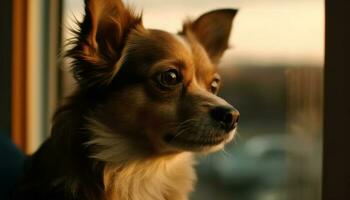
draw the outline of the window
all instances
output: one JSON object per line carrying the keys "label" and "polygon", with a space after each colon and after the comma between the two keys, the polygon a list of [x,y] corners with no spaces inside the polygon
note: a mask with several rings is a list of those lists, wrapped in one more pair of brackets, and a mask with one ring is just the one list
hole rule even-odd
{"label": "window", "polygon": [[[238,133],[232,145],[227,146],[224,151],[206,156],[200,156],[197,170],[200,179],[192,199],[204,200],[217,199],[224,200],[233,199],[248,200],[252,199],[265,200],[321,200],[321,146],[322,142],[323,98],[324,6],[323,0],[301,0],[289,1],[267,0],[238,1],[222,0],[215,1],[205,0],[181,1],[170,0],[166,2],[158,0],[150,0],[138,1],[128,1],[139,10],[143,10],[145,27],[163,29],[173,32],[180,30],[182,21],[186,16],[195,17],[204,12],[213,9],[228,7],[235,7],[240,9],[234,23],[231,40],[232,48],[226,52],[221,64],[224,86],[220,94],[240,110],[241,118]],[[83,12],[83,1],[66,0],[63,12],[65,26],[71,27],[75,16],[79,21]],[[62,83],[67,83],[64,92],[70,91],[71,84],[65,80],[71,80],[68,75]],[[64,38],[70,38],[69,33],[64,30]]]}

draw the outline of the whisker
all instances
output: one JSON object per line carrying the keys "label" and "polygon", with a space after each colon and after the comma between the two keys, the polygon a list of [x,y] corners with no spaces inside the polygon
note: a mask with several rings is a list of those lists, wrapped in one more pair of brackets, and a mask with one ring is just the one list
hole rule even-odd
{"label": "whisker", "polygon": [[194,122],[198,121],[196,120],[198,119],[192,118],[190,119],[189,119],[179,123],[177,122],[170,122],[165,125],[170,126],[170,132],[178,130],[180,130],[184,127],[188,125],[187,124]]}
{"label": "whisker", "polygon": [[243,138],[241,136],[240,134],[239,134],[237,130],[236,131],[234,136],[233,143],[234,145],[238,144],[238,140]]}
{"label": "whisker", "polygon": [[187,127],[180,129],[176,134],[169,142],[171,142],[176,138],[190,129],[190,127]]}
{"label": "whisker", "polygon": [[186,120],[178,124],[180,125],[177,126],[181,127],[179,126],[184,126],[193,122],[197,122],[199,120],[195,118],[191,118],[191,119]]}
{"label": "whisker", "polygon": [[231,153],[230,155],[225,149],[225,147],[223,147],[221,151],[225,157],[231,157]]}

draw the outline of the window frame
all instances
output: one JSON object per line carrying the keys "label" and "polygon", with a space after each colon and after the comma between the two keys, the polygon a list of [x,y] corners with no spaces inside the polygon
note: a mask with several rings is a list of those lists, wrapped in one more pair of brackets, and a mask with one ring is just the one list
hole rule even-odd
{"label": "window frame", "polygon": [[350,31],[348,11],[350,10],[350,4],[345,1],[326,0],[326,34],[324,86],[324,120],[323,151],[322,200],[345,200],[350,199],[350,162],[349,149],[350,135],[349,131],[350,119],[350,78],[346,77],[350,74]]}

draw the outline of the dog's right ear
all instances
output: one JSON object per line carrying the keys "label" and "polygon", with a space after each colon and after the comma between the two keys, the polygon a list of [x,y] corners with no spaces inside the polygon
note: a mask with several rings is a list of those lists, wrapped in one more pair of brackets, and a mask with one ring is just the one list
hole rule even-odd
{"label": "dog's right ear", "polygon": [[73,58],[73,63],[72,70],[76,79],[81,87],[86,87],[103,86],[108,84],[113,78],[119,69],[118,61],[121,59],[123,49],[124,49],[128,34],[135,29],[143,29],[141,15],[135,15],[132,10],[129,9],[124,6],[121,0],[85,0],[85,16],[83,22],[79,24],[79,30],[73,31],[76,35],[76,39],[73,43],[74,47],[68,51],[67,56]]}

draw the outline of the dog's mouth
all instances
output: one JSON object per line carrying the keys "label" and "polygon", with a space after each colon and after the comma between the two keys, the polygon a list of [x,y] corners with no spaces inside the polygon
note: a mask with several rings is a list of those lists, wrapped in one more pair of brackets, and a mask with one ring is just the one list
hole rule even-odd
{"label": "dog's mouth", "polygon": [[175,134],[166,134],[163,139],[167,144],[184,150],[195,151],[199,151],[205,149],[206,149],[224,144],[229,137],[228,135],[219,134],[214,136],[213,135],[207,136],[203,136],[194,138],[192,137],[178,136]]}
{"label": "dog's mouth", "polygon": [[226,138],[221,136],[205,138],[200,138],[194,139],[182,137],[176,137],[176,135],[171,134],[167,134],[164,138],[164,140],[168,143],[181,143],[193,145],[208,145],[206,146],[216,145],[222,143],[225,139]]}
{"label": "dog's mouth", "polygon": [[186,121],[182,122],[177,125],[175,129],[170,129],[170,131],[163,135],[162,139],[165,145],[171,149],[183,151],[202,152],[213,152],[222,149],[224,146],[226,144],[232,140],[236,132],[236,128],[230,129],[232,130],[227,130],[218,123],[214,123],[205,119],[197,119],[199,120]]}

